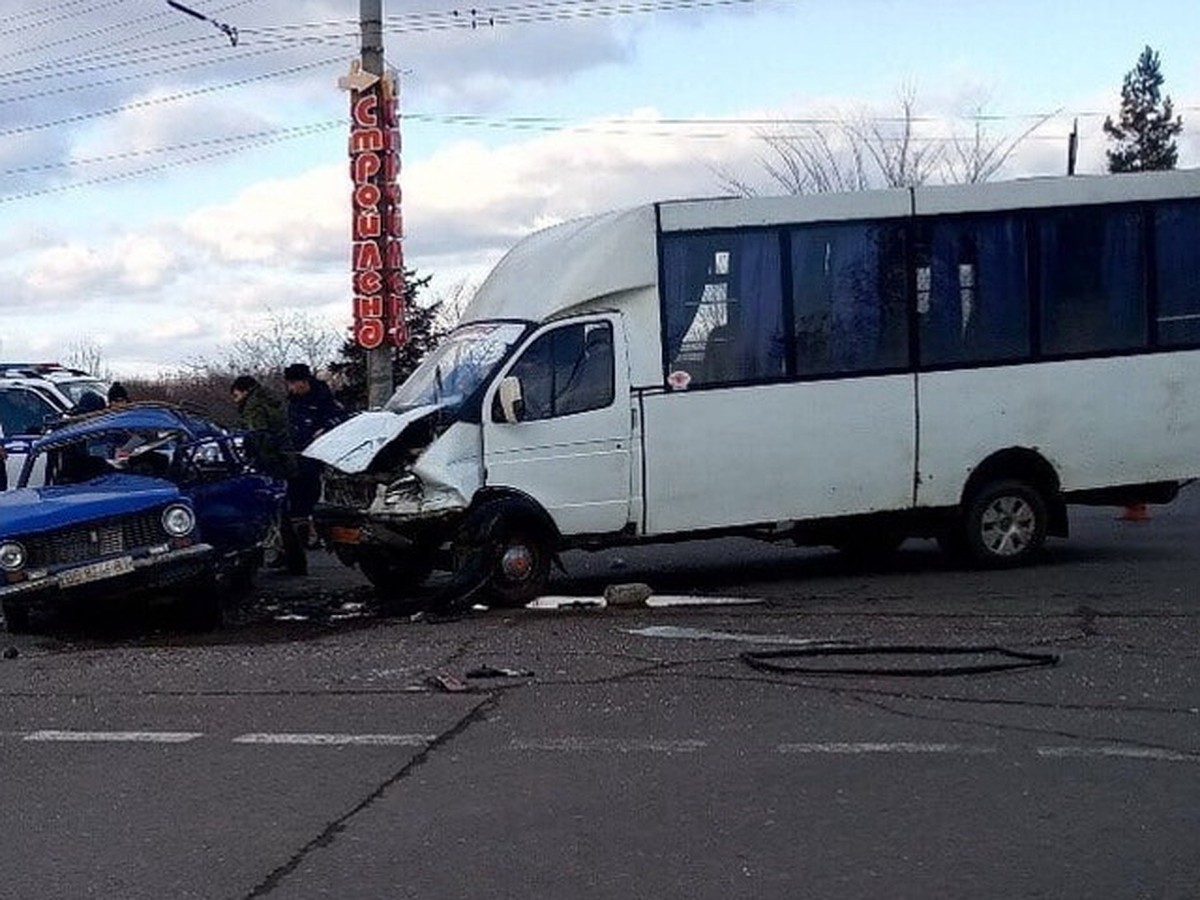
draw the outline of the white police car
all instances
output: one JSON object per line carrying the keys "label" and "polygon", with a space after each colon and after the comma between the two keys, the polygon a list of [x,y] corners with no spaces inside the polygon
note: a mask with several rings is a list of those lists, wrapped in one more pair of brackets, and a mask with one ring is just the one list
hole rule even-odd
{"label": "white police car", "polygon": [[106,383],[84,371],[52,363],[0,363],[0,448],[5,458],[2,463],[8,478],[0,477],[0,489],[14,486],[33,437],[44,431],[46,423],[57,419],[76,406],[89,391],[105,398],[108,387]]}

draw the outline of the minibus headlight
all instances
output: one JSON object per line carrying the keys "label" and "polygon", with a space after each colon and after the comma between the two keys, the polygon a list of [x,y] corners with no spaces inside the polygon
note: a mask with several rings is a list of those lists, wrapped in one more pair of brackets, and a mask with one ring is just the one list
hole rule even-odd
{"label": "minibus headlight", "polygon": [[7,572],[16,572],[23,568],[26,562],[26,550],[20,543],[10,541],[0,543],[0,570]]}
{"label": "minibus headlight", "polygon": [[388,484],[384,492],[384,505],[392,505],[412,501],[419,497],[423,488],[420,480],[414,475],[410,474],[402,478]]}
{"label": "minibus headlight", "polygon": [[162,523],[165,530],[171,537],[184,537],[188,535],[194,530],[196,522],[194,512],[187,506],[177,504],[166,507],[162,515]]}

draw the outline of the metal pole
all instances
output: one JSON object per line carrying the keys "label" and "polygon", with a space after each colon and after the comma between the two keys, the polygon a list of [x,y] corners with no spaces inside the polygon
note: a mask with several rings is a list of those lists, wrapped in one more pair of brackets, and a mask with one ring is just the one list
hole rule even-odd
{"label": "metal pole", "polygon": [[[361,60],[361,67],[364,72],[382,76],[384,69],[384,54],[382,24],[382,0],[360,0]],[[392,357],[394,350],[388,343],[380,347],[365,351],[368,407],[381,408],[393,392]]]}

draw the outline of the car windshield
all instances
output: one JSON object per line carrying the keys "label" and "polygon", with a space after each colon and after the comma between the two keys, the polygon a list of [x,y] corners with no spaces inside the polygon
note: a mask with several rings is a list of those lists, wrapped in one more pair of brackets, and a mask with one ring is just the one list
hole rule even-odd
{"label": "car windshield", "polygon": [[23,475],[24,483],[29,486],[71,484],[81,483],[106,474],[125,472],[171,479],[177,451],[189,438],[179,431],[148,428],[115,428],[93,432],[66,443],[50,443],[27,461]]}
{"label": "car windshield", "polygon": [[78,403],[86,393],[94,393],[103,398],[107,396],[107,386],[100,380],[80,379],[78,380],[64,380],[56,382],[61,391],[68,396],[72,403]]}
{"label": "car windshield", "polygon": [[470,324],[457,329],[432,351],[397,390],[384,407],[390,411],[401,412],[423,405],[440,405],[453,408],[463,403],[489,376],[526,329],[526,324],[511,322]]}

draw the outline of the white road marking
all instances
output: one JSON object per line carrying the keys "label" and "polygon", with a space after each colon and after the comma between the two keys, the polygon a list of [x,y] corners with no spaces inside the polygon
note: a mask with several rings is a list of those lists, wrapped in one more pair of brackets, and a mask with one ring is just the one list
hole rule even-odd
{"label": "white road marking", "polygon": [[41,730],[26,734],[22,740],[38,742],[122,742],[175,744],[188,742],[203,737],[202,733],[188,732],[92,731]]}
{"label": "white road marking", "polygon": [[413,734],[333,734],[309,733],[249,733],[233,738],[233,743],[248,744],[306,746],[392,746],[425,747],[436,739],[437,735]]}
{"label": "white road marking", "polygon": [[1200,763],[1200,754],[1193,754],[1154,748],[1107,746],[1082,747],[1078,746],[1037,747],[1037,755],[1044,758],[1114,758],[1136,760]]}
{"label": "white road marking", "polygon": [[820,754],[843,755],[878,754],[936,754],[971,755],[992,754],[997,752],[997,748],[967,745],[942,743],[900,742],[830,742],[826,743],[784,743],[777,746],[778,753],[787,754]]}
{"label": "white road marking", "polygon": [[598,752],[619,753],[642,752],[675,753],[693,753],[708,746],[708,741],[693,739],[674,740],[664,739],[624,739],[569,737],[536,739],[515,738],[510,741],[509,748],[513,750],[560,752]]}
{"label": "white road marking", "polygon": [[830,646],[847,643],[842,639],[820,638],[803,638],[779,635],[728,632],[681,626],[662,625],[664,626],[649,626],[637,629],[622,629],[627,633],[632,635],[658,638],[725,641],[765,645],[810,646]]}

